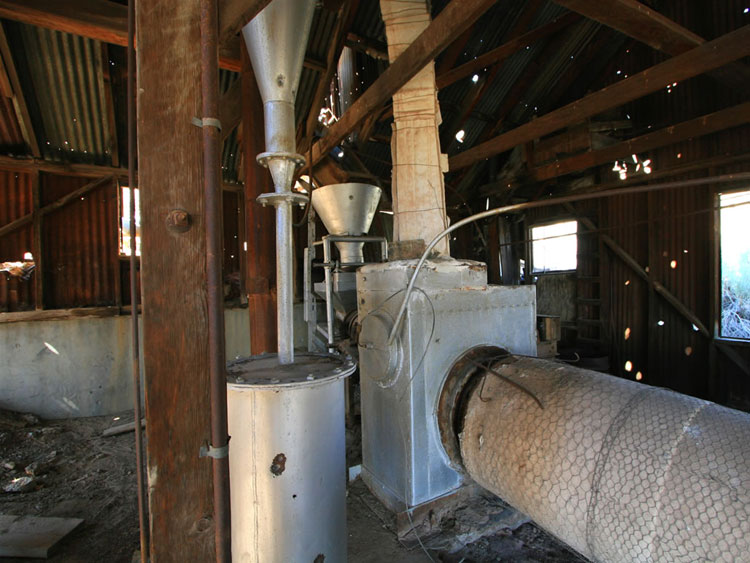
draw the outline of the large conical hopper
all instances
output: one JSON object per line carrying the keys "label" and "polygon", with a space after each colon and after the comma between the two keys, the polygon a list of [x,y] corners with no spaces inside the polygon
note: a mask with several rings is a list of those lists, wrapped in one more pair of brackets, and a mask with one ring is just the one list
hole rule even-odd
{"label": "large conical hopper", "polygon": [[[367,233],[375,215],[382,191],[377,186],[361,183],[344,183],[325,186],[312,191],[312,205],[331,235],[348,236],[361,236]],[[362,249],[364,242],[336,242],[342,263],[360,263],[364,261]]]}

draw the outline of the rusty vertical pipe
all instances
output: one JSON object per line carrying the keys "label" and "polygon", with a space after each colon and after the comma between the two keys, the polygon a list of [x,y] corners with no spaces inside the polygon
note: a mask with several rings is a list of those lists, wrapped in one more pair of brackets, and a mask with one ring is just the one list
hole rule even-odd
{"label": "rusty vertical pipe", "polygon": [[231,525],[229,483],[228,443],[225,360],[222,272],[222,196],[219,179],[220,169],[220,142],[218,116],[219,81],[218,70],[218,12],[216,0],[201,0],[200,17],[201,45],[201,61],[202,119],[206,253],[210,392],[211,412],[211,446],[208,454],[212,458],[216,561],[221,562],[231,562]]}
{"label": "rusty vertical pipe", "polygon": [[135,0],[129,0],[128,4],[127,105],[128,157],[128,182],[130,198],[130,284],[132,340],[132,374],[134,393],[134,407],[137,493],[141,562],[146,563],[148,558],[148,530],[144,472],[143,467],[143,454],[142,431],[140,422],[142,417],[141,408],[140,355],[139,345],[138,306],[136,241],[137,231],[136,225],[135,194],[136,117],[135,106],[135,79],[136,67],[134,43],[135,29]]}

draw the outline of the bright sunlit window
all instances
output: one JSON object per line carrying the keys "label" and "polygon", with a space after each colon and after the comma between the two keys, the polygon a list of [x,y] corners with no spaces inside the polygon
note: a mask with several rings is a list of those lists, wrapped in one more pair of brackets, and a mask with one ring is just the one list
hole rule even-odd
{"label": "bright sunlit window", "polygon": [[577,220],[532,227],[531,232],[532,256],[532,273],[538,273],[575,270],[577,266]]}
{"label": "bright sunlit window", "polygon": [[[130,256],[131,250],[130,209],[130,189],[127,187],[121,187],[120,200],[120,224],[119,251],[120,255],[126,256]],[[136,256],[141,256],[141,219],[139,197],[139,191],[136,187],[135,192],[135,211],[136,233]]]}
{"label": "bright sunlit window", "polygon": [[747,235],[750,222],[750,191],[719,194],[721,237],[720,241],[721,263],[721,336],[729,338],[750,339],[750,239]]}

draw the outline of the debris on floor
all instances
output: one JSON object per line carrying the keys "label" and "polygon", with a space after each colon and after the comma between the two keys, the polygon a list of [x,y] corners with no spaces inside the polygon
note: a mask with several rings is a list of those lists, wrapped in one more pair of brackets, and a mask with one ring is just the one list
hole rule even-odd
{"label": "debris on floor", "polygon": [[[0,492],[0,514],[20,516],[82,519],[83,523],[58,543],[48,560],[57,563],[88,563],[93,560],[111,563],[131,563],[139,547],[135,476],[134,438],[132,432],[103,436],[104,430],[134,421],[132,414],[53,421],[43,421],[33,415],[0,411]],[[400,520],[373,496],[360,478],[354,476],[348,485],[347,512],[349,542],[347,559],[353,563],[430,563],[481,563],[493,561],[569,563],[583,561],[568,549],[497,499],[481,491],[470,501],[422,513],[418,509],[409,515],[412,519],[404,533],[403,514]],[[349,431],[351,439],[347,445],[350,459],[358,463],[360,458],[357,430]],[[2,561],[22,563],[28,560],[11,557]]]}

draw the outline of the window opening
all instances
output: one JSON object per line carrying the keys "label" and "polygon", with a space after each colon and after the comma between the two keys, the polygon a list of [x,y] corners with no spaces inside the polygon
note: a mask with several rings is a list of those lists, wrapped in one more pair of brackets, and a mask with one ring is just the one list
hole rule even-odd
{"label": "window opening", "polygon": [[720,210],[719,214],[720,226],[721,284],[721,317],[720,336],[724,337],[750,340],[750,239],[747,235],[747,226],[750,222],[750,190],[719,194]]}
{"label": "window opening", "polygon": [[531,227],[532,261],[532,273],[540,273],[558,271],[568,271],[575,270],[577,266],[577,221],[573,220],[538,226]]}
{"label": "window opening", "polygon": [[[131,256],[130,202],[130,187],[121,187],[120,194],[120,222],[119,253],[123,256]],[[136,256],[141,256],[141,218],[139,196],[139,189],[135,188],[135,199],[136,247]]]}

